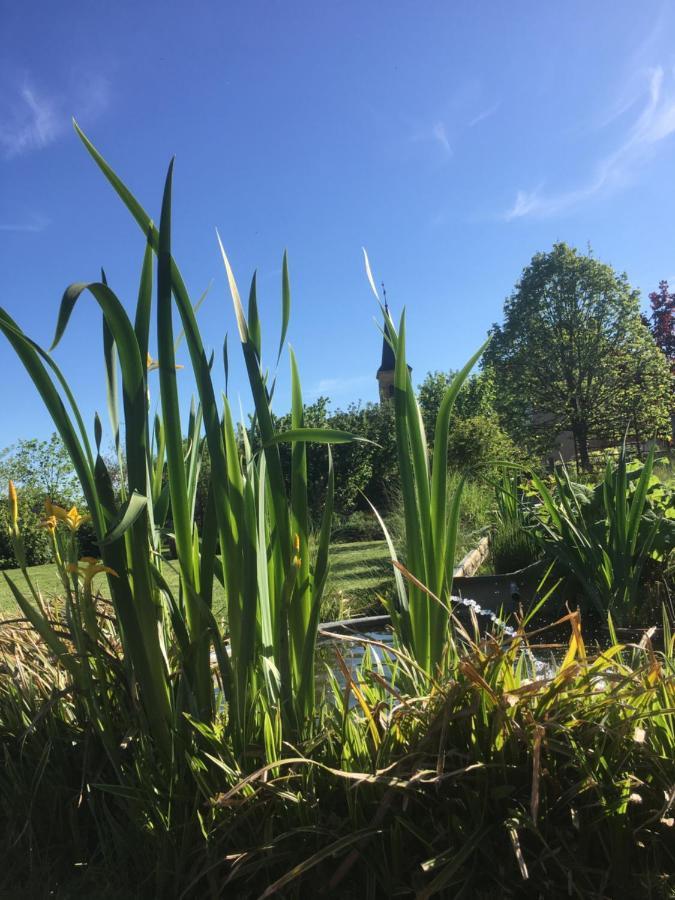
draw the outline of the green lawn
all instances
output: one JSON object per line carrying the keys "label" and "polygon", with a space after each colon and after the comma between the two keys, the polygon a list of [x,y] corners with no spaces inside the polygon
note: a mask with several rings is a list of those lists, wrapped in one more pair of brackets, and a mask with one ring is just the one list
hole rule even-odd
{"label": "green lawn", "polygon": [[[322,620],[326,620],[378,611],[377,594],[390,589],[392,578],[389,557],[384,540],[356,543],[334,544],[331,549],[331,568],[325,594]],[[50,599],[58,597],[61,592],[61,585],[54,566],[48,564],[29,568],[32,579],[45,598]],[[0,620],[16,617],[18,612],[13,596],[4,578],[0,578]],[[214,585],[214,610],[217,615],[223,610],[225,597],[222,586],[216,581]],[[20,570],[9,570],[5,572],[21,590],[25,586]],[[171,588],[176,590],[178,581],[177,575],[167,565],[164,569],[165,576]],[[99,575],[96,582],[105,591],[105,579]]]}
{"label": "green lawn", "polygon": [[[30,567],[28,571],[35,585],[47,600],[57,599],[62,593],[62,586],[55,567],[52,563],[43,565]],[[0,578],[0,619],[17,616],[18,610],[9,586],[4,578]],[[8,575],[19,589],[28,591],[21,572],[17,570],[6,570],[4,574]],[[216,609],[221,608],[224,602],[224,593],[220,584],[216,581],[214,585],[214,600]],[[162,572],[172,589],[177,589],[178,577],[167,565]],[[106,579],[100,575],[95,577],[94,586],[99,587],[104,594],[106,590]]]}
{"label": "green lawn", "polygon": [[378,595],[391,591],[393,587],[393,572],[386,541],[366,541],[364,542],[334,544],[331,548],[331,565],[323,603],[322,620],[326,621],[376,613],[382,611]]}

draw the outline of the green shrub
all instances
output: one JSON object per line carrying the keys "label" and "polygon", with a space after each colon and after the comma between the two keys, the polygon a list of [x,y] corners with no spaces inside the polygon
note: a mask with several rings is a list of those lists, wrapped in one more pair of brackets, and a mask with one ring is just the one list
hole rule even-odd
{"label": "green shrub", "polygon": [[332,535],[333,541],[338,542],[373,541],[383,539],[382,529],[377,519],[372,512],[356,511],[350,515],[343,517],[336,517]]}
{"label": "green shrub", "polygon": [[86,521],[78,530],[78,545],[80,557],[87,556],[95,558],[100,558],[101,552],[95,531],[90,521]]}
{"label": "green shrub", "polygon": [[671,896],[675,858],[672,831],[673,690],[675,686],[675,643],[667,632],[661,654],[646,646],[613,646],[599,657],[585,651],[579,616],[572,614],[572,639],[559,671],[542,680],[523,644],[497,638],[489,648],[468,645],[442,683],[425,682],[399,648],[393,688],[381,676],[383,665],[368,653],[347,684],[329,679],[317,735],[263,766],[261,748],[238,760],[222,730],[197,722],[198,744],[189,754],[189,772],[175,787],[171,807],[181,803],[181,816],[161,818],[163,780],[149,785],[142,743],[123,731],[130,696],[121,666],[111,667],[110,703],[121,718],[125,762],[139,767],[134,782],[116,791],[116,771],[98,742],[84,698],[69,688],[67,676],[31,629],[0,629],[0,858],[0,895],[8,897],[164,897],[259,897],[266,896],[405,897],[567,897],[570,883],[577,898],[665,898]]}
{"label": "green shrub", "polygon": [[493,566],[496,574],[507,574],[524,568],[537,560],[541,555],[541,550],[538,543],[532,534],[516,523],[506,523],[497,527],[491,536],[490,549]]}
{"label": "green shrub", "polygon": [[[343,410],[328,411],[328,398],[321,397],[313,403],[305,405],[303,411],[306,427],[335,429],[356,434],[368,440],[335,445],[332,449],[334,480],[334,498],[336,514],[344,520],[354,512],[370,512],[369,501],[383,514],[390,509],[398,486],[393,410],[389,404],[353,403]],[[319,526],[324,506],[328,466],[327,451],[324,446],[309,444],[307,450],[308,498],[310,519],[315,527]],[[290,487],[291,469],[291,447],[281,445],[279,450],[284,480]],[[282,431],[290,428],[291,413],[281,417],[274,417],[275,426]],[[256,429],[252,429],[250,437],[253,448],[259,448],[260,437]]]}
{"label": "green shrub", "polygon": [[521,455],[512,440],[501,428],[495,419],[483,416],[476,416],[466,419],[455,418],[451,423],[448,439],[448,465],[458,471],[482,475],[494,473],[504,461],[512,462],[518,460]]}

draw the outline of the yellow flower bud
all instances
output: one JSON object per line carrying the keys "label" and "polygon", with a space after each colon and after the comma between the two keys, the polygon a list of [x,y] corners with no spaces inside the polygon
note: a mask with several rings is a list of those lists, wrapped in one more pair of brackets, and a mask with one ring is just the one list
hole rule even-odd
{"label": "yellow flower bud", "polygon": [[294,548],[297,554],[299,552],[300,546],[300,538],[299,534],[296,533],[294,536]]}
{"label": "yellow flower bud", "polygon": [[9,480],[9,494],[10,516],[13,532],[18,534],[18,500],[16,488],[12,480]]}

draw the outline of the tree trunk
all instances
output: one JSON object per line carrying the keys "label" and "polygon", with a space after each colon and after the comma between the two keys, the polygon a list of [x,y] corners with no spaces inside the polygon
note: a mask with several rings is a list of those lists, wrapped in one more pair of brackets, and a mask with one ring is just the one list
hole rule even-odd
{"label": "tree trunk", "polygon": [[576,421],[572,423],[572,429],[575,442],[579,455],[579,459],[581,467],[584,471],[589,471],[591,467],[590,463],[588,441],[588,433],[586,424],[583,422]]}
{"label": "tree trunk", "polygon": [[641,462],[644,462],[644,457],[643,457],[641,436],[640,432],[638,428],[637,420],[637,416],[634,412],[633,420],[637,454],[638,458]]}

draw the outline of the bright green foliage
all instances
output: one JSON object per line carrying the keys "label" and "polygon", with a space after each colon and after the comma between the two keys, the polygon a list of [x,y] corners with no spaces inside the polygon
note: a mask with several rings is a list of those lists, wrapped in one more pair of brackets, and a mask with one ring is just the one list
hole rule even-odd
{"label": "bright green foliage", "polygon": [[[51,560],[51,548],[48,534],[41,523],[44,519],[44,494],[30,491],[21,491],[22,501],[20,512],[20,522],[24,543],[26,565],[30,566],[39,565]],[[9,531],[9,513],[7,501],[3,499],[0,503],[0,568],[5,569],[15,568],[17,564]]]}
{"label": "bright green foliage", "polygon": [[[492,370],[486,369],[467,378],[457,396],[449,421],[448,463],[451,468],[470,477],[495,476],[504,461],[513,462],[524,459],[523,454],[516,446],[501,426],[496,411],[496,390]],[[429,372],[419,387],[418,400],[426,433],[432,435],[443,397],[458,373]],[[433,443],[430,439],[430,447],[433,452]]]}
{"label": "bright green foliage", "polygon": [[536,474],[531,475],[536,503],[533,512],[544,549],[560,563],[564,570],[578,581],[583,595],[603,620],[609,612],[617,624],[627,624],[640,619],[640,581],[646,561],[654,553],[667,554],[675,547],[675,506],[672,492],[668,491],[652,476],[654,453],[653,449],[644,464],[627,465],[623,449],[617,463],[608,463],[603,480],[594,489],[572,482],[566,467],[557,467],[550,487]]}
{"label": "bright green foliage", "polygon": [[672,413],[674,405],[675,380],[669,370],[668,358],[659,348],[648,328],[644,326],[641,320],[631,319],[627,339],[622,347],[617,349],[607,373],[608,381],[611,388],[607,400],[607,405],[598,424],[598,433],[605,442],[619,444],[626,434],[634,442],[637,454],[643,459],[649,442],[656,437],[668,441],[672,435]]}
{"label": "bright green foliage", "polygon": [[[70,508],[73,503],[81,504],[82,496],[68,453],[58,435],[54,432],[48,440],[23,439],[3,451],[0,463],[0,485],[12,480],[21,494],[21,525],[27,566],[38,565],[51,560],[51,547],[49,537],[41,523],[45,517],[45,498]],[[8,515],[6,499],[0,499],[0,568],[14,568],[17,564],[7,531]]]}
{"label": "bright green foliage", "polygon": [[525,522],[523,500],[523,492],[520,476],[508,470],[503,470],[499,478],[495,480],[495,498],[496,504],[495,515],[497,525],[523,526]]}
{"label": "bright green foliage", "polygon": [[345,515],[356,509],[367,509],[368,501],[385,513],[391,506],[399,485],[393,410],[391,404],[350,404],[346,409],[333,412],[327,421],[330,426],[344,429],[365,437],[372,443],[356,442],[335,448],[336,509]]}
{"label": "bright green foliage", "polygon": [[448,464],[452,469],[470,475],[489,478],[495,474],[505,462],[515,463],[524,461],[524,456],[494,418],[477,416],[464,419],[456,419],[451,423],[448,444]]}
{"label": "bright green foliage", "polygon": [[494,494],[495,504],[493,525],[490,536],[490,548],[495,574],[505,574],[525,567],[536,560],[542,554],[539,544],[526,526],[529,509],[529,505],[523,489],[521,476],[510,470],[503,470],[499,478],[494,480]]}
{"label": "bright green foliage", "polygon": [[[458,421],[480,416],[489,419],[496,419],[495,407],[496,391],[493,374],[488,368],[476,373],[467,378],[457,396],[451,417],[452,427]],[[450,386],[457,373],[453,371],[445,372],[428,372],[418,389],[418,400],[427,432],[432,433],[444,394]]]}
{"label": "bright green foliage", "polygon": [[499,524],[490,536],[490,551],[495,574],[505,574],[514,572],[524,568],[536,561],[541,554],[541,550],[539,544],[529,531],[525,530],[522,526],[511,524]]}
{"label": "bright green foliage", "polygon": [[[309,559],[310,522],[307,495],[306,442],[338,444],[353,440],[350,434],[338,430],[305,427],[301,387],[295,357],[291,350],[291,377],[292,399],[291,429],[280,432],[275,429],[266,382],[261,365],[255,277],[251,285],[248,320],[245,315],[234,276],[221,244],[255,407],[256,423],[263,450],[257,462],[246,443],[244,464],[240,468],[235,431],[226,399],[224,427],[229,502],[225,507],[225,529],[221,536],[224,559],[223,569],[229,601],[228,609],[235,683],[233,697],[249,698],[257,668],[262,670],[271,705],[280,703],[283,723],[292,730],[311,726],[315,699],[314,673],[316,636],[319,620],[321,600],[327,574],[334,487],[330,453],[327,494],[313,571]],[[284,481],[279,444],[291,443],[290,491]],[[287,263],[284,256],[282,281],[285,310],[291,302]],[[214,492],[218,476],[214,462],[214,448],[210,445]],[[256,618],[260,618],[260,646],[255,644]]]}

